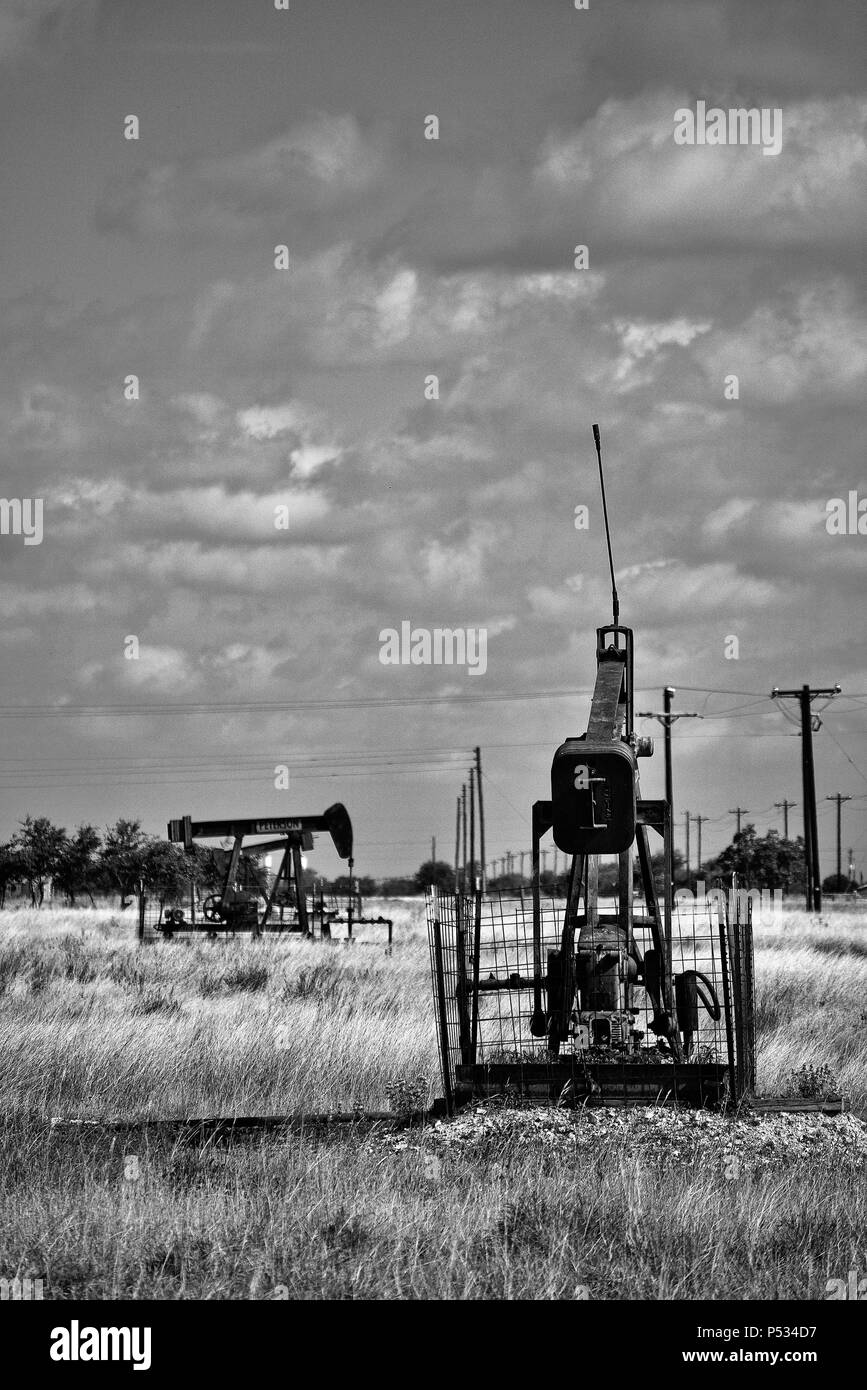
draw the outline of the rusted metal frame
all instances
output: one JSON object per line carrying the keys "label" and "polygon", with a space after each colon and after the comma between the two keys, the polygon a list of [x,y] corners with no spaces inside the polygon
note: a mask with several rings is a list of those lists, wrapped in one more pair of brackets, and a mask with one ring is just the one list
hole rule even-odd
{"label": "rusted metal frame", "polygon": [[471,1031],[469,1009],[469,988],[467,972],[467,963],[466,940],[463,916],[464,900],[457,894],[455,901],[455,929],[457,977],[457,987],[456,992],[459,1028],[459,1044],[462,1064],[466,1065],[470,1063],[471,1053]]}
{"label": "rusted metal frame", "polygon": [[756,1050],[753,935],[752,914],[752,899],[747,898],[747,919],[744,936],[744,981],[746,1068],[745,1080],[748,1093],[754,1091],[756,1084]]}
{"label": "rusted metal frame", "polygon": [[[624,681],[620,699],[620,713],[624,726],[623,731],[628,740],[633,733],[634,719],[634,635],[632,629],[617,624],[602,626],[596,630],[597,640],[596,653],[597,663],[621,661],[623,665]],[[606,641],[610,637],[614,642],[606,647]]]}
{"label": "rusted metal frame", "polygon": [[546,1029],[545,1012],[542,1007],[542,977],[541,909],[540,866],[540,840],[552,824],[552,806],[550,801],[541,801],[533,803],[531,828],[532,834],[531,854],[532,876],[532,928],[533,950],[533,1012],[529,1030],[534,1037],[544,1036]]}
{"label": "rusted metal frame", "polygon": [[664,872],[663,891],[663,912],[665,947],[665,968],[664,983],[668,1011],[674,1024],[675,1032],[669,1040],[673,1044],[677,1037],[673,981],[672,932],[672,831],[670,806],[665,801],[663,817]]}
{"label": "rusted metal frame", "polygon": [[474,894],[473,974],[472,988],[471,1040],[470,1047],[472,1065],[476,1063],[477,1059],[479,1021],[479,987],[482,903],[482,893],[478,888]]}
{"label": "rusted metal frame", "polygon": [[618,740],[624,717],[621,699],[624,687],[625,663],[619,652],[616,656],[600,656],[586,735],[587,742],[604,742],[613,743]]}
{"label": "rusted metal frame", "polygon": [[438,913],[434,912],[431,925],[433,948],[436,996],[439,1025],[439,1046],[446,1113],[450,1116],[454,1113],[454,1099],[451,1074],[445,980],[441,925]]}
{"label": "rusted metal frame", "polygon": [[755,1048],[754,985],[754,965],[752,941],[751,901],[747,898],[747,920],[741,921],[741,896],[735,885],[731,895],[734,900],[734,918],[732,924],[732,943],[734,1011],[737,1060],[737,1087],[739,1100],[748,1095],[755,1088]]}
{"label": "rusted metal frame", "polygon": [[619,859],[618,890],[618,916],[621,923],[626,926],[627,949],[631,954],[634,944],[634,893],[633,870],[633,849],[631,845],[627,850],[621,852]]}
{"label": "rusted metal frame", "polygon": [[[625,930],[626,950],[627,956],[634,957],[634,918],[633,895],[633,850],[631,846],[621,853],[619,859],[618,888],[618,917],[621,928]],[[633,985],[627,979],[625,1004],[627,1008],[631,1008]]]}
{"label": "rusted metal frame", "polygon": [[243,833],[238,832],[234,836],[233,845],[224,881],[220,904],[222,910],[224,911],[228,908],[229,894],[235,881],[243,840]]}
{"label": "rusted metal frame", "polygon": [[737,1074],[736,1069],[734,1028],[733,1024],[728,942],[729,937],[728,900],[719,918],[719,931],[724,1014],[729,1075],[730,1096],[733,1103],[738,1099]]}
{"label": "rusted metal frame", "polygon": [[297,843],[293,843],[291,850],[293,873],[295,883],[299,926],[305,935],[310,934],[306,897],[303,885],[303,870],[301,860],[301,848]]}
{"label": "rusted metal frame", "polygon": [[647,825],[641,821],[641,809],[643,802],[637,802],[639,822],[637,828],[636,840],[638,852],[640,870],[645,902],[651,919],[651,930],[653,931],[653,922],[658,927],[660,916],[658,897],[654,880],[647,831]]}
{"label": "rusted metal frame", "polygon": [[[559,1035],[561,1040],[567,1037],[574,991],[576,931],[580,938],[580,927],[589,921],[589,890],[585,881],[585,869],[589,870],[589,865],[594,857],[598,867],[598,856],[574,855],[571,862],[566,905],[561,936],[561,1009],[558,1024]],[[582,885],[584,889],[585,913],[582,923],[579,914]]]}
{"label": "rusted metal frame", "polygon": [[585,904],[587,925],[591,932],[595,932],[598,926],[598,893],[599,871],[599,855],[590,853],[587,857],[587,883]]}
{"label": "rusted metal frame", "polygon": [[268,924],[275,899],[291,853],[291,838],[287,837],[283,845],[283,852],[278,869],[273,882],[271,890],[267,898],[263,915],[260,926],[263,930]]}
{"label": "rusted metal frame", "polygon": [[[670,1020],[667,1037],[675,1061],[683,1061],[682,1048],[678,1032],[673,986],[672,953],[672,831],[670,808],[665,800],[642,800],[637,803],[639,853],[646,892],[649,886],[653,893],[656,925],[651,925],[651,936],[660,961],[660,1001],[651,998],[655,1008]],[[663,837],[663,866],[664,872],[662,921],[660,924],[658,901],[652,877],[652,869],[646,835],[647,826],[654,829]]]}

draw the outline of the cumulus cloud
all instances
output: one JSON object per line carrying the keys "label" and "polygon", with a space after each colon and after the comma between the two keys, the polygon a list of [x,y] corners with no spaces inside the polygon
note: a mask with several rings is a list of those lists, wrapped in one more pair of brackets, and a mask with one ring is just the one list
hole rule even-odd
{"label": "cumulus cloud", "polygon": [[140,168],[110,184],[96,212],[98,228],[132,236],[239,237],[260,226],[264,217],[276,220],[288,213],[295,223],[336,215],[342,206],[369,194],[381,181],[387,162],[382,136],[363,131],[354,115],[316,115],[252,150],[246,149],[227,155],[197,157]]}
{"label": "cumulus cloud", "polygon": [[839,277],[825,276],[820,283],[789,291],[772,303],[760,303],[746,320],[715,335],[697,348],[697,356],[710,375],[721,381],[728,372],[737,374],[752,397],[779,404],[807,398],[862,400],[867,380],[867,324],[863,305],[852,287]]}
{"label": "cumulus cloud", "polygon": [[[330,240],[365,245],[380,261],[403,256],[440,269],[502,262],[552,270],[571,264],[570,236],[590,247],[590,262],[638,248],[668,254],[691,246],[712,253],[726,247],[858,245],[867,210],[867,101],[854,95],[764,103],[782,109],[783,150],[770,160],[755,146],[678,146],[673,139],[675,112],[701,99],[725,108],[757,104],[730,85],[709,92],[664,86],[607,98],[575,128],[549,131],[534,154],[474,167],[456,158],[436,165],[436,198],[432,198],[428,169],[392,131],[364,129],[352,114],[315,116],[250,150],[142,166],[105,191],[97,216],[99,229],[139,237],[245,239],[265,226],[280,227],[291,250],[308,254],[320,245],[324,228]],[[398,324],[403,300],[413,292],[410,268],[381,292],[388,322]]]}
{"label": "cumulus cloud", "polygon": [[755,105],[734,91],[712,94],[671,90],[646,92],[628,99],[608,98],[576,132],[549,137],[543,144],[534,174],[535,191],[544,204],[554,204],[563,214],[568,208],[593,235],[614,237],[619,244],[673,250],[687,247],[814,245],[859,240],[867,209],[867,100],[854,96],[786,103],[782,108],[782,153],[769,160],[756,146],[680,146],[673,143],[674,113],[681,108],[693,109],[699,97],[724,108]]}

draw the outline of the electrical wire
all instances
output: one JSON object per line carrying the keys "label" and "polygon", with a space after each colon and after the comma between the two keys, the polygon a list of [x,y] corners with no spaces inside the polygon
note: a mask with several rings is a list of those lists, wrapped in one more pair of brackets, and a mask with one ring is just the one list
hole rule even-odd
{"label": "electrical wire", "polygon": [[[304,700],[270,701],[190,701],[142,702],[135,704],[113,703],[85,703],[0,705],[0,718],[118,717],[163,715],[249,713],[279,713],[297,711],[403,707],[498,702],[516,702],[570,698],[594,693],[590,687],[574,687],[566,690],[460,693],[413,696],[363,696],[341,700],[321,698]],[[679,686],[681,691],[711,695],[734,695],[754,698],[759,701],[771,698],[767,693],[720,688]],[[651,694],[660,687],[636,687],[636,694]],[[867,698],[867,692],[851,693],[850,698]]]}

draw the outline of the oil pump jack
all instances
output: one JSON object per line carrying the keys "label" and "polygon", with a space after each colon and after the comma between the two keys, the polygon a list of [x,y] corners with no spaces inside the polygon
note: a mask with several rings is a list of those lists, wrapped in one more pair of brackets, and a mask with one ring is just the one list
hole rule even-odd
{"label": "oil pump jack", "polygon": [[[221,890],[207,897],[202,907],[205,921],[214,927],[221,926],[230,931],[260,931],[267,928],[279,893],[293,888],[298,917],[296,930],[309,935],[310,927],[302,875],[302,851],[313,849],[314,833],[325,832],[330,835],[339,857],[353,863],[353,831],[349,815],[342,803],[335,803],[321,815],[194,821],[189,815],[168,822],[168,838],[170,842],[183,844],[188,853],[197,839],[232,839],[232,848],[228,854]],[[270,883],[257,883],[255,891],[246,891],[238,882],[244,840],[252,836],[258,840],[252,847],[256,854],[275,851],[281,853],[278,870]],[[265,898],[264,912],[259,916],[259,897]],[[262,841],[262,835],[276,837]]]}
{"label": "oil pump jack", "polygon": [[[751,934],[694,907],[686,922],[681,911],[673,933],[672,815],[669,801],[642,798],[637,759],[653,755],[653,740],[638,736],[634,727],[634,633],[621,623],[606,500],[599,428],[594,426],[612,592],[612,622],[596,629],[596,676],[586,733],[566,738],[552,757],[550,798],[532,806],[532,920],[527,924],[524,901],[429,895],[428,910],[432,971],[447,1110],[463,1101],[516,1089],[527,1099],[556,1100],[566,1091],[602,1104],[645,1104],[666,1096],[683,1103],[721,1104],[734,1077],[752,1076],[747,1053],[753,1051]],[[543,899],[540,869],[541,840],[547,833],[570,859],[564,903]],[[600,856],[618,857],[615,910],[604,910],[598,887]],[[655,874],[649,832],[662,839]],[[636,903],[634,878],[636,855],[641,895]]]}

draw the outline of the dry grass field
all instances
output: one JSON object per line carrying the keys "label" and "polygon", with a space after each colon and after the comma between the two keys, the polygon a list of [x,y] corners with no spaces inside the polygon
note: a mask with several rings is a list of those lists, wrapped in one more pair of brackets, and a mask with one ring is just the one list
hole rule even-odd
{"label": "dry grass field", "polygon": [[[479,1111],[446,1125],[395,1132],[364,1126],[189,1145],[165,1133],[51,1126],[56,1116],[129,1119],[392,1108],[432,1099],[439,1089],[422,904],[408,902],[396,908],[395,948],[389,957],[375,931],[352,948],[268,937],[258,942],[177,942],[137,948],[132,916],[98,910],[0,913],[0,1115],[0,1276],[43,1277],[46,1297],[157,1298],[823,1298],[827,1280],[867,1270],[867,1128],[854,1117],[750,1120],[654,1113]],[[782,928],[761,930],[756,940],[760,1090],[779,1092],[801,1066],[828,1067],[858,1110],[867,1106],[867,914],[830,910],[820,923],[793,912]]]}

